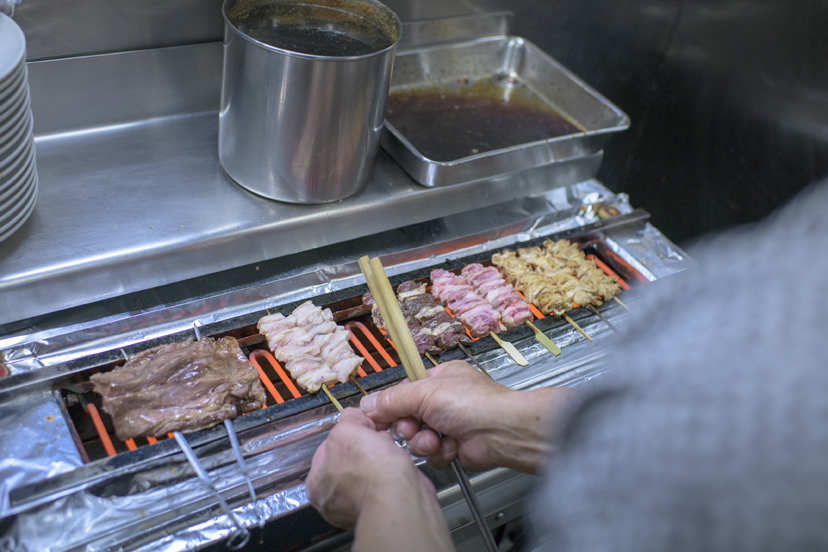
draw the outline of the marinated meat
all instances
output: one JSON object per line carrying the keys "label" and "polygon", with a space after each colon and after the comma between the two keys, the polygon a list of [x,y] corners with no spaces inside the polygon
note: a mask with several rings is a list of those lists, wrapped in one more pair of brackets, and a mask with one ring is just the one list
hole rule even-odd
{"label": "marinated meat", "polygon": [[524,294],[525,299],[534,304],[545,314],[552,313],[560,315],[573,308],[573,304],[599,306],[605,301],[610,299],[621,289],[614,279],[599,269],[593,260],[587,260],[584,254],[578,247],[567,240],[561,240],[554,242],[547,240],[542,247],[520,248],[517,252],[507,251],[493,255],[492,261],[505,275],[507,281]]}
{"label": "marinated meat", "polygon": [[226,419],[232,419],[240,414],[260,409],[267,399],[256,370],[248,361],[234,338],[226,337],[217,341],[208,337],[198,342],[191,340],[157,347],[135,354],[122,366],[110,372],[93,375],[94,391],[103,396],[103,409],[111,416],[118,438],[122,440],[142,436],[160,436],[173,431],[192,432],[212,427]]}

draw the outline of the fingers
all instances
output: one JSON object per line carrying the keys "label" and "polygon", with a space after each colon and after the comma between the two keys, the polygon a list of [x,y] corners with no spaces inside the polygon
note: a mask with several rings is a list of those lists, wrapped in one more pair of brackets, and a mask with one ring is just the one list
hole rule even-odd
{"label": "fingers", "polygon": [[353,424],[362,426],[373,430],[377,429],[375,422],[364,415],[363,411],[350,407],[343,410],[339,417],[339,423]]}
{"label": "fingers", "polygon": [[458,446],[456,440],[450,437],[446,437],[441,440],[439,449],[432,455],[428,458],[428,464],[437,469],[447,469],[453,460],[457,458],[458,450]]}
{"label": "fingers", "polygon": [[435,432],[429,429],[427,429],[414,434],[408,441],[408,445],[410,452],[416,456],[428,458],[436,454],[441,449],[441,440]]}
{"label": "fingers", "polygon": [[419,432],[422,423],[419,418],[411,417],[407,417],[399,420],[392,424],[391,425],[391,431],[394,438],[398,440],[402,439],[406,440],[410,440]]}
{"label": "fingers", "polygon": [[363,397],[360,403],[361,410],[367,417],[376,422],[384,423],[393,422],[401,418],[419,415],[425,401],[432,391],[429,379],[400,386],[395,386],[377,393]]}

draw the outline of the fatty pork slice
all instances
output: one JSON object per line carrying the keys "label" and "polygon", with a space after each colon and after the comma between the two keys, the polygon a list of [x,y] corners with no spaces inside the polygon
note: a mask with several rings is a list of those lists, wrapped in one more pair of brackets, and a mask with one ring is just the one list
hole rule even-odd
{"label": "fatty pork slice", "polygon": [[103,396],[103,409],[111,416],[118,438],[122,440],[144,436],[157,437],[174,431],[193,432],[212,427],[223,421],[261,408],[266,398],[256,370],[248,361],[234,338],[226,337],[216,341],[210,337],[197,342],[192,340],[160,346],[135,354],[122,366],[110,372],[93,375],[90,379],[94,385],[94,391]]}
{"label": "fatty pork slice", "polygon": [[461,275],[477,293],[484,297],[487,302],[501,314],[501,319],[506,328],[511,329],[534,319],[529,306],[517,292],[513,286],[506,281],[495,267],[484,268],[481,264],[476,263],[465,266],[461,271]]}
{"label": "fatty pork slice", "polygon": [[480,296],[459,276],[441,269],[437,269],[431,272],[431,278],[433,283],[432,292],[435,298],[445,305],[468,327],[471,334],[476,337],[487,335],[491,331],[498,332],[502,329],[500,313],[492,307]]}
{"label": "fatty pork slice", "polygon": [[323,385],[330,385],[346,381],[362,362],[363,358],[354,354],[348,342],[351,333],[337,326],[330,309],[321,309],[309,301],[296,308],[291,315],[286,317],[280,313],[261,318],[258,325],[259,330],[266,338],[269,346],[278,360],[285,363],[285,367],[297,383],[311,393],[319,391]]}

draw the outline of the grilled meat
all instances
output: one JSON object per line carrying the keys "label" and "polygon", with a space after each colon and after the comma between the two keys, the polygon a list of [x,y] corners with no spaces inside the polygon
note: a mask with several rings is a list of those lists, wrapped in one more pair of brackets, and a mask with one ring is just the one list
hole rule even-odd
{"label": "grilled meat", "polygon": [[567,240],[561,240],[554,242],[547,240],[542,247],[521,248],[516,252],[507,251],[493,255],[492,261],[505,275],[507,280],[523,293],[526,300],[534,304],[545,314],[552,313],[559,315],[573,309],[573,304],[600,306],[602,302],[613,297],[620,289],[614,279],[601,271],[593,260],[587,260],[578,247]]}
{"label": "grilled meat", "polygon": [[475,337],[486,335],[491,331],[498,332],[502,329],[500,313],[475,292],[463,278],[445,270],[437,269],[431,272],[431,279],[433,283],[432,292],[435,298],[448,307],[463,323]]}
{"label": "grilled meat", "polygon": [[501,314],[501,320],[508,330],[534,319],[529,306],[515,290],[513,286],[504,280],[497,268],[493,267],[485,268],[480,264],[474,263],[462,268],[461,277],[480,295]]}
{"label": "grilled meat", "polygon": [[263,317],[258,324],[259,331],[266,337],[269,346],[278,360],[286,363],[286,367],[298,384],[312,393],[320,390],[323,385],[346,381],[362,362],[363,358],[355,355],[348,342],[351,333],[335,324],[330,309],[322,309],[308,301],[296,308],[291,315],[286,317],[279,313]]}
{"label": "grilled meat", "polygon": [[208,428],[244,413],[260,409],[266,398],[256,370],[248,361],[234,338],[226,337],[217,341],[209,337],[197,342],[192,340],[160,346],[135,354],[122,366],[110,372],[93,375],[94,391],[103,396],[103,409],[111,416],[118,438],[122,440],[142,436],[160,436],[173,431],[192,432]]}
{"label": "grilled meat", "polygon": [[420,332],[429,336],[436,347],[432,352],[438,352],[455,348],[459,343],[471,344],[472,340],[467,334],[464,325],[450,316],[442,305],[438,303],[432,294],[427,292],[425,283],[419,284],[413,281],[407,281],[400,284],[397,289],[397,294],[406,320],[415,320],[420,326]]}
{"label": "grilled meat", "polygon": [[[435,345],[434,338],[428,332],[424,332],[421,324],[417,319],[407,314],[403,308],[403,312],[407,326],[417,348],[418,354],[422,355],[428,352],[434,353],[440,352],[440,348]],[[382,330],[385,330],[384,321],[377,305],[371,293],[367,292],[362,297],[363,304],[371,309],[372,319],[377,327]],[[401,310],[403,307],[401,300],[400,301]]]}

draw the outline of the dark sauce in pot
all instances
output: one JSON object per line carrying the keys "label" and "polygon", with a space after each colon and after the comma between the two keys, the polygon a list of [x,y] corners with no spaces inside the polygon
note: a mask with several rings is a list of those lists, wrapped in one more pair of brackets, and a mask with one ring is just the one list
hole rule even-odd
{"label": "dark sauce in pot", "polygon": [[389,94],[385,117],[423,156],[434,161],[449,162],[482,153],[581,132],[579,128],[522,83],[510,77],[498,76],[471,82],[459,82]]}
{"label": "dark sauce in pot", "polygon": [[372,23],[356,15],[343,11],[320,6],[288,3],[288,4],[255,5],[248,7],[231,18],[239,30],[248,36],[266,44],[288,51],[312,55],[341,57],[366,55],[386,48],[394,43],[386,33]]}

